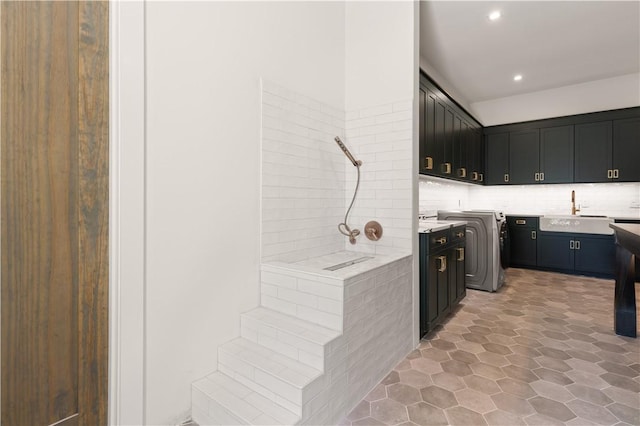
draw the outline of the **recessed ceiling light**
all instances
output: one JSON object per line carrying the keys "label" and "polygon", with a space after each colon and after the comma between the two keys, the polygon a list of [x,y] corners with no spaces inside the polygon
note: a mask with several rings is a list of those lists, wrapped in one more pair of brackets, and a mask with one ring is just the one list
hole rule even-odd
{"label": "recessed ceiling light", "polygon": [[521,81],[523,77],[521,74],[518,74],[513,77],[514,82],[515,81]]}
{"label": "recessed ceiling light", "polygon": [[501,12],[499,11],[492,11],[488,16],[491,21],[494,21],[500,18],[501,16]]}

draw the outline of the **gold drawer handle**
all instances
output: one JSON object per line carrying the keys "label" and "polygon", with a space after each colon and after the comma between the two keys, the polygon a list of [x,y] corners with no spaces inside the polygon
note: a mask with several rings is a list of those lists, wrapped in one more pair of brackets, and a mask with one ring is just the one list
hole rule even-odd
{"label": "gold drawer handle", "polygon": [[464,248],[457,248],[456,251],[458,252],[458,256],[457,260],[460,261],[464,261],[465,257],[464,256],[464,252],[465,252]]}
{"label": "gold drawer handle", "polygon": [[458,169],[458,177],[462,178],[466,178],[467,176],[467,172],[465,167]]}
{"label": "gold drawer handle", "polygon": [[447,240],[447,238],[446,237],[442,237],[438,239],[437,238],[436,242],[442,245],[442,244],[446,244]]}
{"label": "gold drawer handle", "polygon": [[440,263],[440,265],[438,269],[438,272],[445,272],[447,268],[447,261],[446,256],[440,256],[437,258]]}
{"label": "gold drawer handle", "polygon": [[442,173],[446,174],[450,174],[451,172],[451,163],[446,162],[448,163],[443,163],[441,166]]}
{"label": "gold drawer handle", "polygon": [[526,224],[526,220],[520,219],[519,219],[514,222],[518,225],[524,225]]}
{"label": "gold drawer handle", "polygon": [[472,180],[477,181],[479,178],[478,172],[474,172],[476,171],[472,172]]}
{"label": "gold drawer handle", "polygon": [[424,169],[431,170],[433,169],[433,158],[431,157],[425,157],[424,162]]}
{"label": "gold drawer handle", "polygon": [[461,231],[459,232],[457,232],[456,235],[458,238],[463,238],[465,235],[465,233]]}

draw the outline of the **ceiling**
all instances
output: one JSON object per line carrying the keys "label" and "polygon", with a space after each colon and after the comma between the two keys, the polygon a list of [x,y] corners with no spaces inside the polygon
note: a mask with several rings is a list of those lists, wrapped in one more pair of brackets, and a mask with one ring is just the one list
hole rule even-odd
{"label": "ceiling", "polygon": [[[497,1],[422,1],[420,5],[420,56],[470,103],[482,101],[640,72],[640,1]],[[488,20],[488,14],[495,10],[501,11],[502,17],[495,21]],[[517,83],[512,79],[517,74],[522,74],[523,79]]]}

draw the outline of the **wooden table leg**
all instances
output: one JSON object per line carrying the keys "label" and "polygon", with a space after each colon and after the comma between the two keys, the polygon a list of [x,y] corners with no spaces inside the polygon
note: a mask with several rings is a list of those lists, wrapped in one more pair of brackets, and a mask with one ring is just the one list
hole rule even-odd
{"label": "wooden table leg", "polygon": [[614,325],[615,333],[619,335],[631,337],[636,337],[637,333],[636,326],[636,320],[637,316],[636,311],[635,282],[635,257],[630,251],[616,243],[616,275],[615,288],[614,311]]}

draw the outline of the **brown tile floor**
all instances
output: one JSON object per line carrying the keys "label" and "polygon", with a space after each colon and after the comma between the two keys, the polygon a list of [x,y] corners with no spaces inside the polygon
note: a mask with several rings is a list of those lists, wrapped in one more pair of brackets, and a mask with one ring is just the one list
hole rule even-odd
{"label": "brown tile floor", "polygon": [[[487,425],[591,425],[640,425],[640,340],[616,336],[613,331],[613,281],[512,268],[507,271],[507,283],[498,293],[489,293],[470,290],[458,309],[441,327],[430,334],[342,421],[341,425]],[[635,289],[640,296],[640,285]]]}

